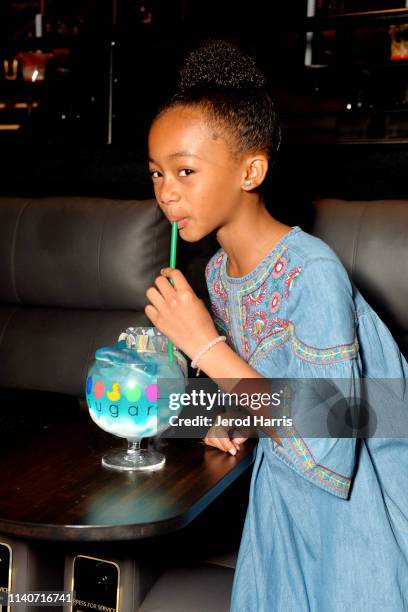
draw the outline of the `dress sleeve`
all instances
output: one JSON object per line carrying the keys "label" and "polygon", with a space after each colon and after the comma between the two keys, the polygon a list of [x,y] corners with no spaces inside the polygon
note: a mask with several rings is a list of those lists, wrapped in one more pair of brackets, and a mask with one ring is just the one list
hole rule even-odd
{"label": "dress sleeve", "polygon": [[291,468],[311,483],[340,498],[348,499],[355,465],[356,440],[350,427],[348,406],[360,396],[360,382],[361,364],[356,333],[356,316],[353,297],[353,288],[346,271],[338,260],[320,257],[306,264],[291,291],[288,306],[288,320],[291,330],[290,388],[295,390],[290,400],[290,407],[294,427],[285,428],[281,437],[282,447],[271,439],[272,451]]}

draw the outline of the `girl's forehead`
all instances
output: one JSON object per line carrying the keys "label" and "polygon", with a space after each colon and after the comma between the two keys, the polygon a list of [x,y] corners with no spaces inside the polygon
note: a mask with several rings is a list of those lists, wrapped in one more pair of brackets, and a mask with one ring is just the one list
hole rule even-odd
{"label": "girl's forehead", "polygon": [[195,125],[201,125],[205,126],[208,122],[208,117],[204,110],[195,105],[176,105],[165,110],[156,118],[155,123],[160,122],[166,124],[171,124],[180,122]]}
{"label": "girl's forehead", "polygon": [[167,110],[154,121],[149,132],[149,154],[154,158],[155,153],[161,156],[168,157],[181,152],[189,152],[204,158],[214,155],[226,156],[229,152],[227,144],[220,129],[215,128],[208,119],[205,113],[199,109],[186,107],[175,107]]}

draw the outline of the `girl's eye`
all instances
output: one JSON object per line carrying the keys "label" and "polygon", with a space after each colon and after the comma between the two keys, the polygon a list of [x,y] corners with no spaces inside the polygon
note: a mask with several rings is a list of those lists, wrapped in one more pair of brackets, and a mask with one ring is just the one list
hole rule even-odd
{"label": "girl's eye", "polygon": [[[192,169],[184,168],[186,169],[181,169],[179,172],[179,176],[184,177],[189,176],[193,171]],[[161,177],[159,176],[162,176],[158,170],[152,170],[148,172],[150,173],[149,174],[152,179],[157,179]]]}

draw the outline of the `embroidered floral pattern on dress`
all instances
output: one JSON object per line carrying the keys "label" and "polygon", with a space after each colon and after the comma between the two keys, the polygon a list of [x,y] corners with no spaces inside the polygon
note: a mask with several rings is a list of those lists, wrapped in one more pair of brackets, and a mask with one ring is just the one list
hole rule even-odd
{"label": "embroidered floral pattern on dress", "polygon": [[269,321],[268,333],[276,333],[283,330],[289,325],[289,321],[283,320],[277,317]]}
{"label": "embroidered floral pattern on dress", "polygon": [[266,258],[263,266],[259,266],[254,272],[240,279],[229,278],[226,273],[226,260],[222,251],[215,254],[206,268],[206,275],[211,299],[212,309],[217,327],[227,337],[229,345],[254,367],[258,361],[287,343],[296,358],[310,363],[323,365],[357,358],[359,349],[356,337],[351,343],[327,347],[309,346],[297,336],[294,322],[285,318],[286,309],[290,303],[290,296],[294,282],[303,269],[296,264],[295,256],[283,243]]}
{"label": "embroidered floral pattern on dress", "polygon": [[213,315],[215,325],[220,334],[227,336],[227,343],[232,346],[232,337],[230,327],[229,328],[230,322],[228,307],[228,303],[223,300],[218,302],[211,298],[211,308]]}
{"label": "embroidered floral pattern on dress", "polygon": [[257,337],[261,336],[263,331],[264,331],[267,324],[267,312],[259,310],[254,312],[248,316],[247,321],[247,325],[243,327],[245,331],[248,330],[251,335]]}
{"label": "embroidered floral pattern on dress", "polygon": [[273,292],[269,302],[269,309],[270,313],[275,314],[279,308],[281,303],[281,297],[279,291],[274,291],[276,292]]}
{"label": "embroidered floral pattern on dress", "polygon": [[214,266],[215,268],[219,268],[222,262],[224,255],[224,253],[222,253],[215,259],[214,264]]}
{"label": "embroidered floral pattern on dress", "polygon": [[211,298],[211,309],[214,316],[224,321],[226,325],[229,325],[230,320],[229,313],[229,309],[227,297],[224,291],[221,296],[218,296],[218,299]]}
{"label": "embroidered floral pattern on dress", "polygon": [[232,341],[228,343],[247,360],[251,358],[265,340],[271,335],[275,335],[285,329],[281,319],[277,319],[275,315],[282,307],[283,294],[285,289],[285,272],[288,268],[289,262],[286,245],[282,244],[267,258],[265,266],[241,279],[229,278],[227,274],[225,253],[221,251],[216,253],[207,265],[206,272],[207,285],[210,293],[213,314],[217,321],[217,328],[221,329],[221,320],[224,334]]}
{"label": "embroidered floral pattern on dress", "polygon": [[289,297],[289,293],[293,285],[294,279],[299,275],[301,271],[301,267],[295,267],[295,268],[288,272],[288,273],[285,280],[285,298],[288,299]]}
{"label": "embroidered floral pattern on dress", "polygon": [[244,326],[245,328],[248,324],[248,321],[247,323],[249,313],[249,309],[245,301],[243,299],[241,309],[241,315]]}
{"label": "embroidered floral pattern on dress", "polygon": [[287,265],[287,261],[284,257],[280,257],[275,264],[272,271],[272,277],[276,279],[280,278],[286,269]]}
{"label": "embroidered floral pattern on dress", "polygon": [[216,278],[213,283],[212,286],[212,290],[215,295],[219,297],[223,298],[225,292],[218,278]]}
{"label": "embroidered floral pattern on dress", "polygon": [[230,324],[230,319],[228,302],[224,302],[221,312],[221,317],[224,321],[227,326],[231,325]]}
{"label": "embroidered floral pattern on dress", "polygon": [[290,340],[291,334],[290,321],[281,321],[282,327],[275,327],[273,331],[268,335],[267,335],[260,341],[251,355],[248,362],[253,368],[259,360],[265,358],[270,353],[286,344]]}
{"label": "embroidered floral pattern on dress", "polygon": [[222,335],[227,335],[227,329],[226,318],[224,315],[222,305],[213,299],[211,299],[211,309],[213,316],[214,322],[219,332],[222,332]]}
{"label": "embroidered floral pattern on dress", "polygon": [[265,282],[261,287],[254,292],[252,293],[247,296],[245,301],[248,301],[249,304],[255,305],[259,305],[263,304],[266,293],[266,289]]}

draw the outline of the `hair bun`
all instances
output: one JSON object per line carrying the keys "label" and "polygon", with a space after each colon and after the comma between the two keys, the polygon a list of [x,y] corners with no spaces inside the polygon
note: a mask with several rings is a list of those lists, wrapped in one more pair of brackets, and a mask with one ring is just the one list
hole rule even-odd
{"label": "hair bun", "polygon": [[266,80],[263,74],[257,67],[253,58],[243,53],[239,48],[224,40],[211,40],[201,45],[189,53],[181,68],[177,92],[182,94],[193,89],[202,89],[223,88],[231,90],[237,90],[245,88],[258,89],[266,86]]}

